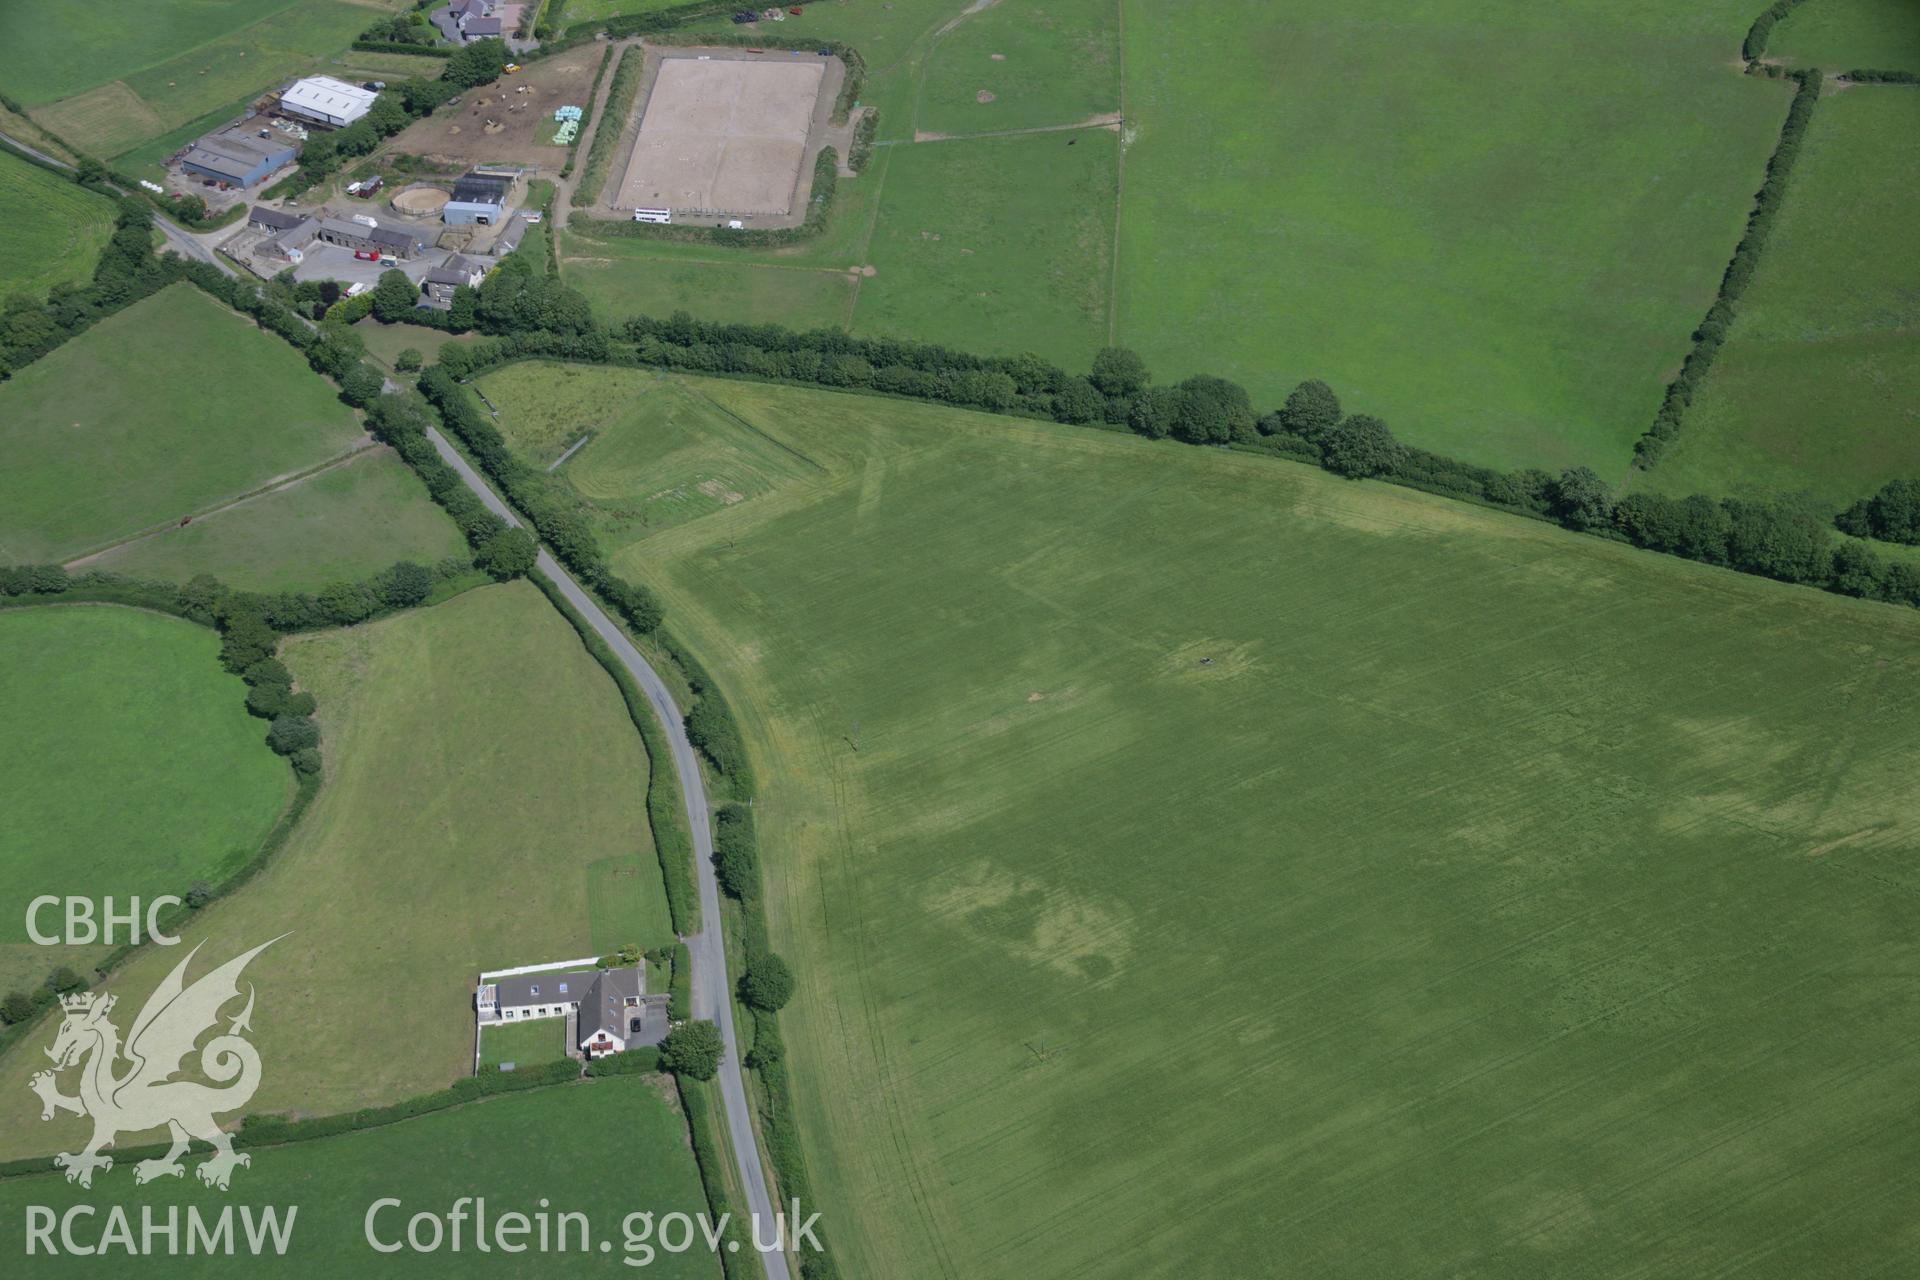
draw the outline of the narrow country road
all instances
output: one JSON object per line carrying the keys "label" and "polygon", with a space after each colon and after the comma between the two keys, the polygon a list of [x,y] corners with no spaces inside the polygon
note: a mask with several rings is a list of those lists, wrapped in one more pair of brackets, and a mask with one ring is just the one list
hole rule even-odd
{"label": "narrow country road", "polygon": [[[693,840],[703,924],[702,931],[685,939],[692,961],[691,990],[693,1016],[718,1023],[726,1048],[718,1077],[726,1116],[726,1126],[750,1213],[758,1217],[762,1236],[770,1233],[776,1210],[763,1171],[741,1070],[741,1056],[733,1017],[716,874],[714,870],[708,806],[698,760],[686,734],[682,715],[664,683],[628,637],[543,546],[536,567],[556,584],[569,603],[609,645],[651,701],[671,744]],[[515,527],[522,523],[437,428],[426,432],[439,454],[494,513]],[[791,1280],[786,1253],[759,1254],[769,1280]],[[752,1234],[751,1224],[742,1224],[744,1235]]]}

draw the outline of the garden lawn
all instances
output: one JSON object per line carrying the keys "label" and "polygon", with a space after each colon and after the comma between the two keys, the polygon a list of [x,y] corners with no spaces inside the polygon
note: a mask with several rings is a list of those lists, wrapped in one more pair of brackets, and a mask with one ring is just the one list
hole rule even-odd
{"label": "garden lawn", "polygon": [[[252,1163],[235,1171],[230,1193],[204,1187],[194,1175],[160,1179],[136,1190],[129,1161],[97,1176],[90,1192],[51,1174],[0,1181],[0,1213],[19,1223],[33,1204],[61,1214],[76,1203],[95,1206],[95,1216],[76,1219],[81,1240],[98,1240],[110,1211],[124,1207],[138,1236],[145,1207],[163,1224],[171,1208],[181,1211],[180,1257],[166,1254],[164,1237],[139,1270],[156,1277],[258,1277],[264,1265],[240,1244],[237,1257],[186,1256],[186,1206],[195,1206],[210,1226],[226,1208],[235,1210],[234,1234],[242,1240],[241,1209],[297,1211],[286,1255],[270,1264],[273,1276],[326,1278],[390,1273],[416,1277],[633,1275],[645,1255],[624,1245],[623,1220],[635,1211],[696,1214],[706,1205],[679,1108],[652,1078],[616,1078],[514,1093],[382,1127],[250,1151]],[[566,1252],[483,1252],[475,1247],[475,1207],[468,1203],[458,1252],[447,1237],[437,1251],[378,1255],[367,1242],[367,1214],[383,1198],[402,1202],[376,1211],[371,1226],[381,1244],[404,1243],[409,1219],[418,1212],[444,1218],[463,1197],[484,1197],[489,1232],[505,1213],[522,1213],[537,1225],[544,1211],[557,1239],[561,1212],[587,1215],[591,1247],[581,1251],[578,1225],[568,1228]],[[656,1250],[641,1274],[679,1280],[719,1277],[717,1259],[703,1247],[679,1254]],[[42,1255],[33,1260],[33,1276],[100,1275],[100,1258]],[[539,1241],[537,1230],[520,1241],[529,1247]]]}
{"label": "garden lawn", "polygon": [[427,326],[410,324],[383,324],[369,317],[357,323],[353,330],[363,339],[367,354],[391,370],[400,352],[409,349],[420,351],[424,364],[437,362],[442,348],[449,344],[464,345],[477,339],[475,334],[454,335]]}
{"label": "garden lawn", "polygon": [[1268,406],[1304,377],[1327,379],[1355,410],[1383,416],[1405,441],[1492,467],[1589,465],[1611,480],[1621,478],[1737,242],[1790,99],[1792,84],[1739,75],[1737,46],[1757,7],[1751,0],[1717,0],[1678,8],[1651,0],[1400,4],[1379,0],[1311,0],[1283,6],[1240,0],[1198,6],[1174,0],[1127,0],[1125,201],[1121,217],[1117,338],[1143,353],[1161,383],[1206,371],[1242,380]]}
{"label": "garden lawn", "polygon": [[1084,368],[1107,339],[1119,134],[1110,129],[1092,128],[1070,132],[902,145],[890,149],[879,218],[867,256],[877,274],[862,281],[853,327],[857,333],[929,340],[984,354],[1036,353],[1071,368]]}
{"label": "garden lawn", "polygon": [[99,254],[113,232],[115,211],[111,202],[57,175],[0,150],[0,222],[7,227],[7,251],[0,258],[0,299],[19,293],[42,298],[52,285],[64,283],[83,283],[90,279]]}
{"label": "garden lawn", "polygon": [[1920,71],[1920,14],[1910,0],[1813,0],[1798,7],[1776,26],[1768,42],[1767,57],[1799,65],[1814,65],[1830,71],[1867,69]]}
{"label": "garden lawn", "polygon": [[480,1031],[480,1060],[483,1069],[510,1062],[523,1069],[566,1058],[565,1032],[566,1018],[545,1018],[487,1027]]}
{"label": "garden lawn", "polygon": [[0,384],[0,560],[17,563],[65,559],[226,501],[341,454],[363,435],[355,416],[293,348],[187,284],[175,284],[106,320]]}
{"label": "garden lawn", "polygon": [[[637,370],[603,370],[568,364],[523,362],[483,376],[478,387],[500,411],[499,428],[521,459],[543,470],[567,456],[556,472],[579,498],[604,546],[616,547],[697,516],[751,499],[793,479],[825,474],[821,463],[784,447],[779,440],[728,413],[701,391],[704,385]],[[591,439],[568,457],[567,452],[589,432]]]}
{"label": "garden lawn", "polygon": [[[207,628],[162,615],[109,605],[0,609],[0,813],[0,993],[38,983],[59,963],[81,970],[109,948],[34,945],[25,929],[28,903],[41,895],[115,898],[123,912],[129,897],[183,896],[196,880],[218,881],[255,853],[291,795],[290,770],[264,745],[264,725],[245,712],[245,686],[218,666],[218,637]],[[42,931],[60,933],[58,910],[41,915]]]}
{"label": "garden lawn", "polygon": [[1858,86],[1819,101],[1779,219],[1730,333],[1673,446],[1643,482],[1671,493],[1772,494],[1806,492],[1834,507],[1845,506],[1893,477],[1920,475],[1920,260],[1912,247],[1920,241],[1920,89],[1904,86]]}
{"label": "garden lawn", "polygon": [[180,582],[206,572],[235,587],[251,590],[316,590],[332,582],[364,579],[402,559],[430,565],[446,557],[465,557],[466,544],[458,529],[433,502],[416,475],[382,446],[285,487],[122,545],[89,560],[84,567]]}
{"label": "garden lawn", "polygon": [[[248,968],[261,993],[253,1025],[268,1070],[252,1109],[320,1114],[386,1103],[439,1087],[472,1070],[474,980],[481,970],[572,958],[591,951],[593,865],[612,857],[653,857],[644,809],[648,766],[613,682],[534,586],[522,582],[469,591],[445,603],[349,629],[284,640],[280,656],[318,700],[327,772],[323,789],[290,841],[259,877],[196,918],[183,937],[223,957],[289,932]],[[30,1093],[0,1094],[0,1157],[39,1154],[76,1140],[71,1120],[41,1124]],[[149,952],[116,973],[108,988],[136,999],[151,990],[179,953]],[[670,943],[671,933],[633,938],[647,948]],[[366,992],[382,991],[379,1016],[370,1016]],[[650,893],[664,896],[657,874]]]}
{"label": "garden lawn", "polygon": [[661,590],[671,626],[730,696],[762,782],[756,803],[773,936],[801,983],[782,1021],[810,1170],[847,1276],[1554,1275],[1861,1274],[1913,1251],[1917,999],[1920,614],[1784,586],[1277,460],[824,392],[715,381],[701,391],[831,471],[667,530],[616,555],[616,566]]}

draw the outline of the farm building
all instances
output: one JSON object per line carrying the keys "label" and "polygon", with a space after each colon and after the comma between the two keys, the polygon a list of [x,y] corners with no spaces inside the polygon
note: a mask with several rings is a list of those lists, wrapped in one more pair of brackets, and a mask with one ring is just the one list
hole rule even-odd
{"label": "farm building", "polygon": [[401,259],[412,259],[426,248],[425,242],[410,232],[391,227],[366,225],[358,222],[346,222],[331,218],[321,218],[313,223],[311,239],[360,252],[375,251]]}
{"label": "farm building", "polygon": [[424,290],[431,305],[441,308],[450,306],[456,289],[461,286],[477,287],[485,277],[488,269],[486,264],[457,253],[449,256],[444,263],[428,272],[423,283]]}
{"label": "farm building", "polygon": [[290,138],[260,124],[258,116],[249,118],[203,136],[190,146],[181,158],[182,168],[191,173],[235,187],[251,186],[292,162],[297,148]]}
{"label": "farm building", "polygon": [[568,1044],[589,1058],[660,1042],[667,1034],[666,995],[646,995],[644,966],[599,969],[592,968],[483,974],[474,999],[480,1027],[551,1017],[567,1018],[569,1026]]}
{"label": "farm building", "polygon": [[515,182],[511,176],[473,171],[455,181],[452,197],[443,208],[443,220],[450,225],[494,225],[502,217],[507,197]]}
{"label": "farm building", "polygon": [[377,96],[376,92],[327,76],[313,76],[296,81],[281,92],[280,109],[290,115],[337,128],[352,124],[367,114]]}
{"label": "farm building", "polygon": [[308,220],[301,215],[283,211],[260,205],[253,205],[249,212],[248,219],[249,228],[273,234],[277,234],[298,226]]}

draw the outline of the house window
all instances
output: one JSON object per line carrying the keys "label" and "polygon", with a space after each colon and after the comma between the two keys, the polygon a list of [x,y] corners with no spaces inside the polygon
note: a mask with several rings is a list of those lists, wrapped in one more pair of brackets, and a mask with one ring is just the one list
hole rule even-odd
{"label": "house window", "polygon": [[559,985],[559,994],[567,994],[569,991],[569,985],[565,982],[561,982]]}
{"label": "house window", "polygon": [[536,984],[531,986],[531,994],[537,997],[540,993],[540,987]]}

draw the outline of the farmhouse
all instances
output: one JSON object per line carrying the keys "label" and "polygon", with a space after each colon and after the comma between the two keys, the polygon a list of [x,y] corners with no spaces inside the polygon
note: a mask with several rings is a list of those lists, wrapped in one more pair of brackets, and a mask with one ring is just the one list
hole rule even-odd
{"label": "farmhouse", "polygon": [[486,264],[457,253],[449,256],[443,264],[429,271],[422,285],[430,304],[443,309],[451,305],[455,290],[462,285],[477,287],[485,277],[488,269]]}
{"label": "farmhouse", "polygon": [[260,124],[258,117],[249,117],[202,137],[192,144],[181,157],[181,167],[189,172],[236,188],[252,186],[292,162],[296,153],[296,146],[290,138]]}
{"label": "farmhouse", "polygon": [[552,1016],[569,1019],[569,1043],[588,1059],[660,1042],[667,1034],[666,995],[646,995],[644,965],[612,968],[539,968],[483,974],[476,993],[476,1011],[480,1028]]}
{"label": "farmhouse", "polygon": [[454,0],[450,5],[433,13],[430,18],[448,40],[464,43],[487,37],[501,37],[518,26],[523,10],[522,4],[503,4],[497,0]]}
{"label": "farmhouse", "polygon": [[377,96],[375,92],[329,76],[320,75],[297,80],[281,92],[280,105],[282,112],[313,122],[337,128],[352,124],[367,114]]}

